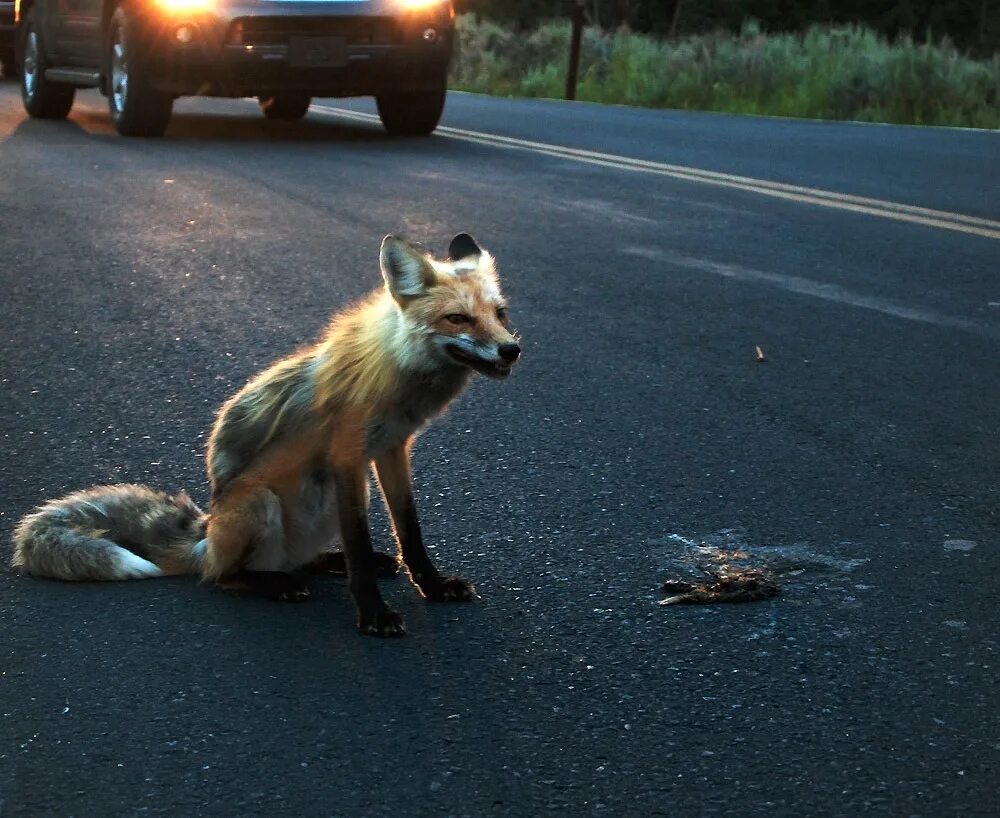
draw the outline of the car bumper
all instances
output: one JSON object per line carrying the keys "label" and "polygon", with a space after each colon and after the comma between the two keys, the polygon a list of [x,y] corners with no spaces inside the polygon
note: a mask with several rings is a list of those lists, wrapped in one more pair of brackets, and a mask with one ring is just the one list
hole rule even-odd
{"label": "car bumper", "polygon": [[153,63],[152,82],[157,90],[178,95],[231,96],[254,96],[283,91],[306,91],[311,95],[328,97],[374,95],[384,92],[436,90],[444,86],[450,55],[450,47],[443,46],[430,53],[427,49],[405,48],[369,48],[352,50],[341,63],[330,65],[297,65],[286,46],[253,47],[225,46],[214,50],[176,50],[158,55]]}
{"label": "car bumper", "polygon": [[[252,96],[282,91],[305,91],[314,96],[347,96],[443,89],[454,40],[453,16],[448,2],[417,15],[371,15],[332,13],[355,5],[349,2],[327,3],[313,2],[311,8],[324,7],[316,13],[304,15],[300,3],[273,3],[263,13],[259,5],[251,10],[239,4],[199,16],[168,16],[149,20],[147,54],[151,64],[150,78],[157,90],[178,95]],[[178,35],[181,28],[187,28],[183,38]]]}

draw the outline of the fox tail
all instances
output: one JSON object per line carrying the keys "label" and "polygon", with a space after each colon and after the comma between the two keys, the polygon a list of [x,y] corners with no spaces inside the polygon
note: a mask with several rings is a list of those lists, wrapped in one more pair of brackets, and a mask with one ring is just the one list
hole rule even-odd
{"label": "fox tail", "polygon": [[29,526],[21,526],[16,533],[12,566],[30,574],[71,581],[109,581],[143,579],[165,576],[199,573],[207,540],[173,545],[159,554],[150,554],[148,549],[144,549],[145,556],[108,539],[65,528],[34,529]]}
{"label": "fox tail", "polygon": [[154,536],[140,527],[135,536],[128,537],[112,534],[116,527],[111,520],[120,509],[109,509],[109,505],[123,497],[157,504],[141,506],[134,518],[137,522],[151,519],[151,508],[162,508],[161,495],[143,487],[120,486],[109,500],[92,490],[49,503],[23,518],[14,530],[12,566],[29,574],[71,581],[112,581],[150,578],[199,572],[206,546],[202,525],[189,526],[182,530],[163,530],[163,520],[154,525],[162,536]]}

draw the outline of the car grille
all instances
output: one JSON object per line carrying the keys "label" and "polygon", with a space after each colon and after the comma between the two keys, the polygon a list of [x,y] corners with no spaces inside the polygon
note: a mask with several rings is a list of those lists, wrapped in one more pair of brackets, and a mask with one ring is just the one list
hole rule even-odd
{"label": "car grille", "polygon": [[402,42],[403,38],[396,21],[388,18],[314,17],[309,18],[293,17],[255,17],[238,18],[230,26],[229,43],[258,46],[271,45],[286,45],[292,36],[332,36],[345,38],[348,45],[390,45]]}

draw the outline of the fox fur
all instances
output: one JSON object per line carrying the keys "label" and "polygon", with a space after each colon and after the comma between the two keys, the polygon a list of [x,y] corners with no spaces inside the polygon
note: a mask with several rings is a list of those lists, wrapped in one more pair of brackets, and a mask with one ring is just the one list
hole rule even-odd
{"label": "fox fur", "polygon": [[[204,579],[223,587],[258,592],[274,598],[298,600],[308,595],[298,569],[328,563],[332,547],[340,543],[361,633],[392,637],[405,632],[400,616],[383,602],[375,580],[386,569],[386,556],[373,551],[368,523],[369,469],[373,468],[389,511],[401,558],[414,584],[430,601],[461,601],[475,598],[473,586],[463,579],[441,575],[424,548],[411,488],[410,449],[416,434],[463,392],[474,372],[498,379],[507,377],[520,354],[518,339],[511,331],[493,257],[465,233],[452,239],[447,259],[438,259],[408,241],[389,235],[383,240],[379,257],[384,286],[360,302],[334,315],[321,339],[269,367],[221,406],[208,443],[207,464],[212,496],[205,540],[177,538],[165,549],[128,538],[120,545],[164,574],[197,566]],[[19,564],[33,570],[23,556],[34,550],[35,565],[56,565],[65,549],[26,518],[19,528]],[[78,567],[86,561],[65,561],[62,578],[125,578]],[[108,551],[97,537],[86,540],[95,554]],[[92,558],[103,565],[112,557]]]}
{"label": "fox fur", "polygon": [[205,536],[207,517],[184,492],[174,496],[139,485],[114,485],[87,489],[47,503],[22,519],[14,531],[13,566],[32,574],[65,580],[114,580],[141,579],[180,573],[196,573],[199,569],[198,544]]}

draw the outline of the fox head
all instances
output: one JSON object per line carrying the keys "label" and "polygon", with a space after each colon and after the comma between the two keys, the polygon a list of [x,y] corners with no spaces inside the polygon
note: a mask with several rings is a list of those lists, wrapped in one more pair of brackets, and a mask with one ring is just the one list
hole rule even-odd
{"label": "fox head", "polygon": [[394,236],[386,236],[381,245],[380,264],[387,291],[399,307],[408,332],[415,344],[425,348],[439,363],[468,368],[493,378],[506,378],[520,355],[521,349],[517,338],[510,329],[506,303],[500,291],[494,259],[467,234],[461,233],[451,241],[448,260],[439,260],[409,242]]}

